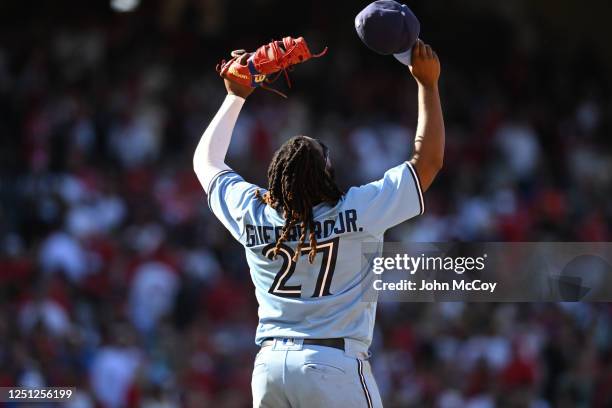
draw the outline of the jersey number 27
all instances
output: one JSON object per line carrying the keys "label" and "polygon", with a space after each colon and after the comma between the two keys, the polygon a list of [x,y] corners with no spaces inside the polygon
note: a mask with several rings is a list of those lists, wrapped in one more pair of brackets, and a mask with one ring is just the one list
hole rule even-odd
{"label": "jersey number 27", "polygon": [[[318,273],[317,279],[314,291],[311,297],[319,297],[331,295],[330,288],[334,272],[338,250],[339,236],[329,240],[317,243],[316,254],[322,253],[321,267]],[[282,267],[277,273],[271,286],[268,292],[274,295],[284,297],[297,298],[301,297],[301,285],[287,285],[287,283],[294,273],[296,264],[293,260],[295,252],[292,248],[282,243],[279,247],[279,255],[283,261]],[[276,244],[272,243],[263,248],[262,252],[267,258],[272,259],[275,246]],[[311,247],[302,247],[300,251],[300,256],[310,253]]]}

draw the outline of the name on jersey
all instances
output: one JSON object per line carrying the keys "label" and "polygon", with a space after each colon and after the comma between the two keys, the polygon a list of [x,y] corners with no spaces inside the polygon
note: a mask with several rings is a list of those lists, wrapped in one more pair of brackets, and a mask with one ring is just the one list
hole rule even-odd
{"label": "name on jersey", "polygon": [[[339,213],[336,219],[329,219],[322,222],[318,221],[314,221],[314,230],[317,241],[333,235],[362,231],[363,228],[357,226],[357,212],[353,208]],[[247,240],[246,246],[251,247],[257,245],[273,243],[277,241],[281,234],[282,226],[266,226],[245,224]],[[291,228],[288,232],[288,242],[297,242],[302,233],[300,225]]]}

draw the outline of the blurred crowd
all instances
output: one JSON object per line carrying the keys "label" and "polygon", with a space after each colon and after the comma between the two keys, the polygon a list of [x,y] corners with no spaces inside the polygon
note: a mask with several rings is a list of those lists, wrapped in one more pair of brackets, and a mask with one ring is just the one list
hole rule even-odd
{"label": "blurred crowd", "polygon": [[[329,145],[340,183],[343,187],[371,181],[409,156],[416,123],[416,88],[406,68],[391,58],[374,55],[361,44],[352,30],[352,18],[367,1],[346,7],[313,0],[296,14],[277,1],[238,2],[175,0],[146,2],[132,13],[114,13],[107,2],[85,3],[66,0],[33,5],[27,2],[0,5],[0,133],[2,137],[0,199],[0,386],[76,386],[77,392],[69,408],[249,407],[257,305],[241,248],[212,216],[192,169],[191,158],[197,141],[223,99],[224,88],[213,67],[234,48],[251,48],[281,35],[304,35],[315,51],[328,44],[330,55],[295,69],[288,100],[259,89],[248,101],[236,126],[228,163],[250,181],[265,184],[265,170],[275,148],[295,133],[316,136]],[[423,36],[439,52],[443,68],[441,89],[447,129],[447,151],[444,169],[426,196],[426,214],[387,232],[388,241],[608,241],[612,240],[612,173],[610,76],[604,58],[587,43],[558,41],[554,29],[503,7],[461,7],[456,0],[443,6],[416,4],[413,8],[422,21]],[[371,361],[387,407],[612,407],[612,307],[607,304],[541,304],[385,303],[380,305]],[[475,26],[480,29],[474,43],[456,43]]]}

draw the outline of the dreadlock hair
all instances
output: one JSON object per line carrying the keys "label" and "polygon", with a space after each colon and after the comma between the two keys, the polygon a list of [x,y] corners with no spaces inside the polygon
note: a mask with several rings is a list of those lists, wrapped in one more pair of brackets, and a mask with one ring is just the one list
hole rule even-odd
{"label": "dreadlock hair", "polygon": [[268,191],[262,195],[258,189],[254,195],[265,203],[283,214],[285,222],[273,251],[273,256],[275,260],[282,243],[286,241],[291,228],[299,224],[301,232],[293,260],[297,262],[306,239],[306,231],[309,230],[309,263],[313,263],[316,255],[317,244],[315,236],[312,207],[323,202],[336,204],[343,194],[326,168],[326,161],[321,153],[313,144],[311,139],[304,136],[295,136],[284,143],[275,153],[267,171],[268,183]]}

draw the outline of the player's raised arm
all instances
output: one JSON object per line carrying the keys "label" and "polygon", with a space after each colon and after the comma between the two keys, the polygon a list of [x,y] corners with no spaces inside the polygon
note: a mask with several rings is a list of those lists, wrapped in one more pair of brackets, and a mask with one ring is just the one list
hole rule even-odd
{"label": "player's raised arm", "polygon": [[225,163],[225,157],[230,144],[232,133],[239,114],[246,97],[252,93],[253,88],[247,87],[225,79],[225,84],[228,94],[219,110],[205,131],[201,139],[196,148],[193,159],[194,171],[207,194],[209,191],[210,183],[217,174],[230,168]]}
{"label": "player's raised arm", "polygon": [[445,134],[444,124],[438,88],[438,81],[440,73],[440,63],[437,55],[430,46],[418,40],[413,49],[410,71],[418,83],[418,122],[414,145],[414,154],[411,162],[415,168],[420,180],[422,190],[426,191],[443,165]]}

